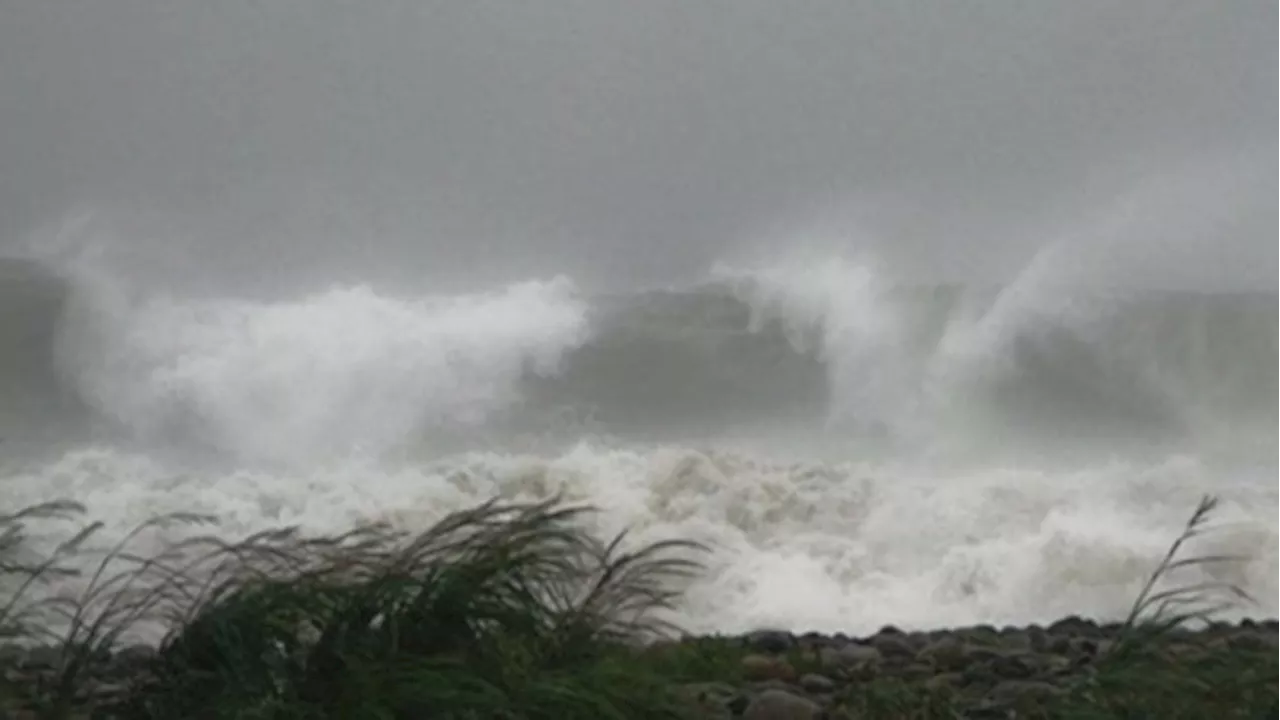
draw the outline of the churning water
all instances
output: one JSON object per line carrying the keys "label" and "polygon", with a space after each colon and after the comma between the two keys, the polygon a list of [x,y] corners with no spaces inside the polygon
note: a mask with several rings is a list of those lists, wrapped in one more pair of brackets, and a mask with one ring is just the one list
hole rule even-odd
{"label": "churning water", "polygon": [[[145,293],[86,265],[8,261],[0,268],[0,389],[6,509],[63,496],[81,500],[116,538],[153,514],[179,509],[217,514],[229,537],[291,523],[324,533],[375,519],[416,527],[495,495],[527,499],[560,493],[598,506],[601,532],[632,528],[639,539],[691,537],[716,547],[711,572],[693,588],[680,614],[689,629],[733,631],[760,625],[857,633],[888,623],[906,626],[1045,620],[1068,614],[1120,616],[1203,492],[1223,496],[1212,551],[1249,554],[1251,562],[1221,571],[1260,600],[1246,615],[1277,614],[1277,300],[1274,294],[1217,294],[1129,290],[1056,282],[1048,260],[1001,288],[904,284],[871,267],[829,257],[811,262],[713,269],[700,284],[624,294],[587,294],[565,277],[534,279],[467,295],[394,295],[369,286],[316,287],[311,294],[272,300]],[[66,538],[54,526],[36,526],[36,543]]]}

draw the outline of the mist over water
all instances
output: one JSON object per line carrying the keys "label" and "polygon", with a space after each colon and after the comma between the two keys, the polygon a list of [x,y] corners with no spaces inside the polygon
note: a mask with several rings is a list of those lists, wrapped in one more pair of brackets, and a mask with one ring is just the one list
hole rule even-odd
{"label": "mist over water", "polygon": [[309,293],[278,298],[188,297],[131,286],[90,253],[61,266],[27,260],[5,263],[8,322],[29,341],[10,348],[4,382],[11,399],[4,427],[19,430],[4,481],[11,503],[77,497],[120,534],[153,513],[180,509],[216,514],[230,536],[290,523],[323,533],[375,518],[416,527],[488,497],[541,498],[556,492],[600,506],[602,532],[634,527],[642,538],[690,536],[717,547],[712,573],[692,591],[681,617],[692,630],[738,630],[762,624],[856,632],[877,626],[1042,620],[1068,613],[1118,616],[1202,492],[1223,495],[1225,532],[1212,538],[1216,550],[1252,556],[1233,576],[1263,603],[1245,614],[1276,613],[1276,295],[1126,289],[1055,279],[1051,249],[1011,282],[998,287],[908,283],[869,259],[807,255],[754,266],[716,264],[698,283],[639,291],[587,293],[566,276],[534,278],[459,294],[396,294],[371,285],[320,285]]}
{"label": "mist over water", "polygon": [[[159,512],[216,514],[228,538],[289,524],[322,534],[377,519],[415,528],[492,497],[538,499],[557,493],[599,506],[602,533],[634,528],[637,540],[689,537],[715,547],[710,573],[694,587],[678,617],[689,629],[733,631],[761,625],[835,631],[1121,615],[1202,494],[1220,494],[1219,525],[1200,549],[1251,558],[1221,573],[1259,599],[1242,614],[1277,615],[1277,198],[1274,2],[1239,0],[1221,8],[1177,0],[1052,3],[609,3],[287,3],[120,0],[109,3],[0,3],[0,512],[64,496],[86,503],[108,544]],[[72,528],[35,524],[33,550],[52,550]]]}

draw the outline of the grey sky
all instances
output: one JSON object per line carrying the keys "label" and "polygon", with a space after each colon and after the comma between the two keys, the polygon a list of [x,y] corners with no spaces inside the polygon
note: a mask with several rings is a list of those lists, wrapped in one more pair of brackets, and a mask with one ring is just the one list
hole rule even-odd
{"label": "grey sky", "polygon": [[72,213],[88,210],[144,263],[173,272],[256,278],[338,276],[513,278],[562,270],[587,280],[653,282],[694,274],[714,260],[810,240],[876,246],[879,256],[929,272],[969,276],[1009,274],[1051,239],[1086,244],[1136,271],[1191,282],[1276,284],[1276,5],[1273,0],[1073,2],[778,2],[761,0],[608,2],[601,0],[422,2],[0,0],[0,244],[22,243]]}

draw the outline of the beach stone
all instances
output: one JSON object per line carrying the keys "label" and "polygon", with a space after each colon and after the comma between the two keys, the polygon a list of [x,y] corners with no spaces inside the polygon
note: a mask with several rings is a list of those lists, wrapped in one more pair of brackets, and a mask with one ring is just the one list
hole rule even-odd
{"label": "beach stone", "polygon": [[879,634],[867,640],[869,645],[879,651],[884,658],[891,660],[898,660],[915,657],[917,650],[903,634]]}
{"label": "beach stone", "polygon": [[951,636],[943,636],[930,643],[917,655],[917,659],[931,663],[935,667],[942,670],[962,670],[968,661],[967,646],[958,638]]}
{"label": "beach stone", "polygon": [[963,684],[966,686],[977,686],[985,688],[990,688],[1002,680],[991,666],[986,663],[975,663],[964,667],[961,671],[963,678]]}
{"label": "beach stone", "polygon": [[1029,652],[1033,650],[1031,637],[1029,633],[1018,631],[1002,632],[1000,636],[1000,646],[1005,649],[1012,651]]}
{"label": "beach stone", "polygon": [[823,675],[814,673],[809,673],[800,677],[799,682],[800,687],[806,692],[816,694],[823,694],[835,691],[835,682],[829,678]]}
{"label": "beach stone", "polygon": [[1007,679],[1031,679],[1037,674],[1037,668],[1028,656],[1010,653],[996,656],[988,661],[989,666],[996,676]]}
{"label": "beach stone", "polygon": [[1037,624],[1027,627],[1024,633],[1028,641],[1030,649],[1034,652],[1043,652],[1047,650],[1049,640],[1047,632]]}
{"label": "beach stone", "polygon": [[821,706],[812,700],[783,690],[771,690],[763,692],[751,700],[743,714],[743,720],[817,720],[822,710]]}
{"label": "beach stone", "polygon": [[744,713],[751,701],[751,696],[744,692],[740,692],[726,703],[726,707],[734,718],[740,718]]}
{"label": "beach stone", "polygon": [[709,682],[707,683],[694,683],[677,686],[674,691],[677,697],[698,710],[698,717],[713,720],[728,720],[741,712],[741,707],[736,714],[732,707],[732,703],[740,694],[733,686],[723,683]]}
{"label": "beach stone", "polygon": [[824,647],[836,644],[836,641],[832,638],[823,634],[814,632],[808,632],[796,638],[797,644],[802,647],[809,647],[813,648]]}
{"label": "beach stone", "polygon": [[957,630],[954,635],[967,645],[978,645],[992,647],[1002,645],[1002,639],[998,630],[991,625],[978,625]]}
{"label": "beach stone", "polygon": [[962,673],[954,672],[947,672],[934,675],[923,682],[926,689],[932,692],[936,692],[957,687],[963,683],[964,677]]}
{"label": "beach stone", "polygon": [[1070,659],[1061,655],[1043,654],[1027,654],[1021,658],[1032,670],[1035,677],[1050,677],[1066,673],[1072,669],[1072,663]]}
{"label": "beach stone", "polygon": [[821,663],[821,653],[825,648],[832,647],[834,644],[830,638],[816,634],[811,633],[797,638],[797,643],[794,652],[798,652],[799,657],[803,658],[805,662],[816,663]]}
{"label": "beach stone", "polygon": [[874,647],[851,642],[840,646],[825,648],[820,651],[820,660],[823,665],[838,668],[852,668],[881,663],[883,656],[881,652]]}
{"label": "beach stone", "polygon": [[680,685],[675,688],[676,694],[681,698],[700,703],[707,702],[724,702],[738,694],[738,690],[728,683],[716,682],[700,682]]}
{"label": "beach stone", "polygon": [[1073,646],[1071,637],[1063,635],[1051,635],[1048,636],[1045,648],[1041,651],[1062,655],[1068,655],[1072,654]]}
{"label": "beach stone", "polygon": [[907,641],[910,645],[918,651],[924,647],[935,639],[930,633],[925,632],[915,631],[904,635],[903,639]]}
{"label": "beach stone", "polygon": [[1097,638],[1102,636],[1102,631],[1096,623],[1076,616],[1069,616],[1052,623],[1047,630],[1052,635],[1062,635],[1080,637]]}
{"label": "beach stone", "polygon": [[792,681],[783,680],[774,678],[756,682],[749,683],[748,687],[754,694],[758,694],[767,690],[782,690],[792,692],[797,689]]}
{"label": "beach stone", "polygon": [[1164,659],[1175,662],[1193,662],[1201,660],[1208,656],[1209,652],[1205,646],[1188,642],[1167,643],[1159,647],[1158,653]]}
{"label": "beach stone", "polygon": [[795,679],[796,671],[786,660],[776,657],[758,654],[751,654],[743,657],[740,661],[744,677],[749,681],[778,680],[790,681]]}
{"label": "beach stone", "polygon": [[1109,638],[1117,638],[1124,628],[1124,623],[1118,622],[1109,622],[1099,625],[1098,627],[1102,637]]}
{"label": "beach stone", "polygon": [[1220,620],[1216,620],[1209,623],[1206,629],[1210,632],[1219,634],[1233,631],[1235,626],[1231,622]]}
{"label": "beach stone", "polygon": [[747,644],[750,649],[757,652],[772,654],[782,654],[796,646],[796,639],[791,633],[783,631],[763,629],[749,633],[746,637]]}
{"label": "beach stone", "polygon": [[986,645],[966,643],[962,641],[962,653],[966,662],[988,662],[1005,654],[1005,651],[998,648]]}
{"label": "beach stone", "polygon": [[1258,650],[1262,651],[1275,650],[1277,642],[1275,637],[1268,638],[1255,632],[1247,631],[1242,632],[1237,632],[1228,638],[1228,644],[1232,649],[1239,650]]}
{"label": "beach stone", "polygon": [[1100,638],[1078,637],[1069,640],[1070,655],[1076,658],[1093,658],[1099,655],[1100,643],[1104,641]]}

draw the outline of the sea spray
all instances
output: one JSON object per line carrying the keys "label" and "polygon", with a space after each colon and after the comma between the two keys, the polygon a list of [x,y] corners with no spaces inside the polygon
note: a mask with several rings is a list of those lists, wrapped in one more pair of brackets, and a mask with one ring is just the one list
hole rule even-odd
{"label": "sea spray", "polygon": [[[371,286],[335,286],[283,297],[181,297],[130,286],[111,275],[43,268],[44,281],[5,283],[10,304],[32,315],[0,317],[27,329],[4,384],[34,397],[66,395],[79,400],[35,421],[57,429],[86,422],[98,430],[87,440],[71,434],[57,451],[5,458],[6,508],[70,496],[108,524],[99,540],[110,543],[153,514],[177,510],[215,514],[226,538],[289,524],[326,534],[372,520],[418,529],[450,512],[494,497],[538,498],[557,493],[601,506],[601,532],[633,527],[639,540],[686,536],[714,547],[713,565],[679,610],[690,629],[732,631],[762,624],[860,633],[890,622],[904,627],[1045,620],[1071,613],[1117,618],[1201,493],[1220,494],[1226,530],[1212,539],[1212,551],[1250,555],[1234,579],[1263,603],[1249,614],[1276,614],[1275,436],[1276,303],[1273,295],[1100,291],[1035,271],[1002,288],[910,285],[866,264],[820,260],[718,271],[702,283],[656,292],[591,296],[564,279],[530,280],[462,295],[394,295]],[[66,537],[64,526],[33,525],[32,550],[49,550]],[[35,361],[57,357],[57,374]]]}

